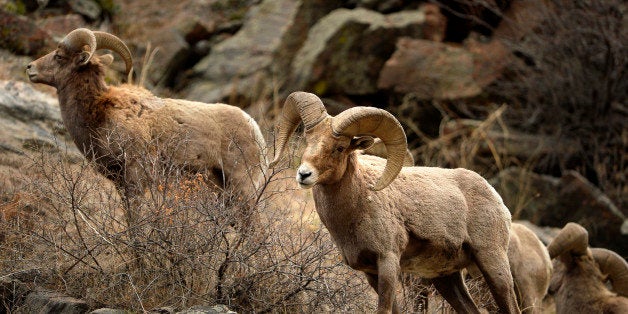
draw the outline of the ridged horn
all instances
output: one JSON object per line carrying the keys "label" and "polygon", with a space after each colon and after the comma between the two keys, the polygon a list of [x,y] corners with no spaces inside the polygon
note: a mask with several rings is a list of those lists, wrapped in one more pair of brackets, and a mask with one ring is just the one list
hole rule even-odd
{"label": "ridged horn", "polygon": [[96,37],[92,31],[88,29],[84,28],[79,28],[72,31],[65,36],[59,44],[74,51],[82,51],[84,46],[89,46],[89,56],[88,60],[90,59],[96,49],[97,43]]}
{"label": "ridged horn", "polygon": [[96,41],[96,49],[108,49],[119,54],[122,58],[125,63],[126,67],[126,74],[128,75],[132,70],[133,65],[132,56],[130,51],[128,47],[121,39],[114,35],[105,32],[97,31],[93,31]]}
{"label": "ridged horn", "polygon": [[276,138],[277,144],[274,160],[268,165],[273,168],[278,162],[284,151],[289,138],[296,129],[300,122],[303,122],[306,130],[310,129],[319,123],[325,118],[329,116],[320,98],[313,94],[304,92],[294,92],[289,95],[284,104],[277,128],[277,134]]}
{"label": "ridged horn", "polygon": [[588,247],[588,233],[585,228],[576,223],[572,223],[570,222],[564,227],[549,245],[548,248],[549,254],[552,259],[566,252],[572,252],[579,255],[585,255]]}
{"label": "ridged horn", "polygon": [[338,114],[332,121],[332,129],[335,135],[358,136],[369,135],[381,139],[385,146],[388,154],[385,168],[378,180],[370,189],[377,191],[381,190],[390,184],[396,177],[402,168],[407,152],[407,142],[405,133],[399,121],[391,114],[385,110],[373,107],[353,107]]}
{"label": "ridged horn", "polygon": [[590,248],[591,252],[595,260],[598,264],[601,272],[606,275],[608,275],[609,280],[612,282],[613,290],[618,294],[625,297],[628,297],[628,263],[621,256],[614,252],[607,249],[599,248]]}

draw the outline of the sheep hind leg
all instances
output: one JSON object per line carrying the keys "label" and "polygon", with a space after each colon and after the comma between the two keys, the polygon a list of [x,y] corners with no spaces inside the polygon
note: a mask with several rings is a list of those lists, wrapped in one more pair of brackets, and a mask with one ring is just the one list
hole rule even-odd
{"label": "sheep hind leg", "polygon": [[480,313],[479,309],[470,296],[462,278],[461,272],[457,272],[452,274],[431,279],[432,282],[437,290],[454,309],[458,313]]}
{"label": "sheep hind leg", "polygon": [[517,303],[513,279],[511,273],[508,259],[506,253],[496,254],[494,250],[480,250],[475,253],[475,260],[476,264],[482,273],[499,308],[501,313],[521,313]]}

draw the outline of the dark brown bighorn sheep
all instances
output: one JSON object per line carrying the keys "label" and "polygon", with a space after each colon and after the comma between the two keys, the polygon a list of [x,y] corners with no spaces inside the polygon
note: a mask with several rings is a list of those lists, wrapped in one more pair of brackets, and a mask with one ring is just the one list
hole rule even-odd
{"label": "dark brown bighorn sheep", "polygon": [[[577,223],[568,223],[548,246],[549,255],[554,261],[554,269],[549,290],[554,296],[556,307],[556,313],[628,313],[628,265],[624,259],[616,253],[609,250],[598,248],[588,248],[588,231]],[[606,279],[611,282],[614,292],[610,291],[605,285]]]}
{"label": "dark brown bighorn sheep", "polygon": [[[62,118],[69,133],[78,147],[87,158],[95,161],[99,171],[114,182],[122,195],[128,198],[142,194],[152,169],[140,166],[140,160],[159,160],[166,159],[188,172],[205,174],[207,179],[221,188],[227,186],[240,196],[254,199],[257,186],[262,178],[264,159],[261,148],[266,145],[257,123],[247,114],[237,107],[224,104],[208,104],[177,99],[160,98],[143,88],[126,84],[109,87],[105,81],[104,69],[114,60],[111,54],[97,56],[95,50],[108,49],[120,55],[126,64],[126,73],[130,75],[132,71],[132,56],[127,46],[117,37],[107,33],[80,28],[69,33],[59,44],[57,49],[29,64],[26,71],[32,82],[50,85],[57,89]],[[160,155],[168,150],[165,146],[171,146],[168,156]]]}
{"label": "dark brown bighorn sheep", "polygon": [[[351,267],[365,273],[368,281],[378,294],[378,313],[398,312],[395,292],[400,272],[407,272],[431,279],[437,289],[456,311],[463,313],[479,313],[478,309],[465,287],[460,270],[475,263],[486,279],[501,311],[509,313],[519,313],[507,254],[511,217],[501,198],[491,186],[477,173],[464,169],[445,169],[433,167],[402,167],[407,151],[406,135],[399,122],[385,110],[369,107],[353,107],[333,117],[328,114],[321,100],[315,94],[296,92],[287,97],[277,131],[277,145],[272,167],[278,162],[290,137],[300,123],[304,123],[306,146],[295,178],[302,188],[313,188],[315,206],[321,220],[329,231],[345,262]],[[373,144],[373,136],[381,139],[387,150],[387,159],[357,153]]]}

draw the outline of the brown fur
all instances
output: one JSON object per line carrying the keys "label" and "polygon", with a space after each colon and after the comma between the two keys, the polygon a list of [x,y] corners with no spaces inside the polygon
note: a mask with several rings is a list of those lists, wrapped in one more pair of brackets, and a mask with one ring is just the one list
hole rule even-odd
{"label": "brown fur", "polygon": [[628,298],[619,295],[609,290],[605,284],[606,276],[602,274],[589,249],[587,249],[584,254],[578,254],[568,251],[554,259],[553,263],[554,271],[551,280],[549,291],[554,297],[557,314],[565,313],[569,314],[576,313],[628,313]]}
{"label": "brown fur", "polygon": [[446,169],[430,167],[404,167],[394,181],[382,191],[376,192],[369,188],[379,177],[385,165],[385,160],[374,156],[358,154],[357,150],[364,149],[374,142],[370,137],[351,138],[344,136],[333,136],[330,117],[304,133],[307,144],[297,178],[303,187],[312,187],[317,212],[332,236],[345,261],[353,268],[364,272],[379,296],[378,313],[398,312],[394,294],[400,271],[408,272],[433,280],[438,290],[458,312],[478,313],[478,309],[469,296],[459,271],[472,263],[477,264],[484,275],[501,310],[510,313],[518,312],[507,256],[510,213],[495,190],[478,174],[464,169]]}
{"label": "brown fur", "polygon": [[[223,104],[208,104],[175,99],[159,98],[143,88],[129,85],[109,86],[104,82],[104,68],[112,59],[110,55],[92,57],[88,64],[80,64],[81,51],[73,51],[62,44],[54,51],[28,65],[27,72],[33,82],[47,84],[57,88],[62,117],[68,131],[77,146],[86,157],[95,161],[100,172],[115,182],[123,193],[139,194],[147,182],[147,169],[140,167],[138,160],[149,160],[167,157],[176,165],[195,173],[203,173],[218,186],[228,185],[241,197],[254,198],[257,186],[261,179],[263,162],[261,149],[265,144],[257,123],[239,108]],[[157,152],[172,156],[155,156]]]}

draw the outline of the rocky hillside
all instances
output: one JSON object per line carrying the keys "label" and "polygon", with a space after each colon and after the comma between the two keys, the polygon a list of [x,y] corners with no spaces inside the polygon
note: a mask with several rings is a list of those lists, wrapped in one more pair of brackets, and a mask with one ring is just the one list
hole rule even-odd
{"label": "rocky hillside", "polygon": [[[355,105],[378,106],[396,114],[406,130],[411,150],[418,165],[472,168],[488,178],[500,193],[516,219],[525,219],[539,226],[561,227],[568,222],[578,222],[589,230],[591,246],[606,247],[628,257],[627,185],[626,132],[628,77],[628,31],[626,27],[627,6],[621,0],[595,1],[579,4],[561,0],[466,1],[462,0],[420,1],[356,0],[338,1],[304,0],[230,0],[182,1],[49,0],[0,0],[0,201],[3,223],[10,223],[20,211],[36,212],[36,204],[25,202],[18,196],[28,180],[34,156],[63,154],[73,166],[85,162],[64,130],[54,89],[28,82],[23,65],[55,48],[55,43],[74,28],[85,27],[114,33],[128,44],[133,54],[136,80],[158,95],[210,102],[224,102],[241,106],[260,122],[269,140],[272,136],[272,127],[285,95],[294,90],[310,91],[321,96],[332,115]],[[115,62],[108,76],[113,85],[123,80],[121,62]],[[585,28],[579,21],[596,21]]]}

